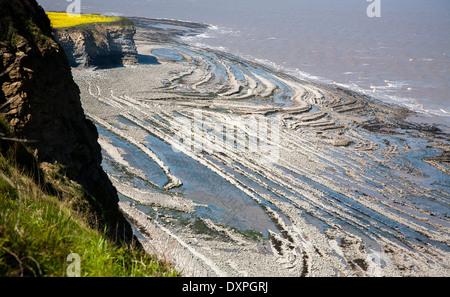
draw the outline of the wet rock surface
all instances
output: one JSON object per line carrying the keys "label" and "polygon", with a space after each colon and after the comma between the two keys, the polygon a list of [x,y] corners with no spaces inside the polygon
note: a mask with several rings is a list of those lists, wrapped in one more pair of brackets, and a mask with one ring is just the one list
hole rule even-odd
{"label": "wet rock surface", "polygon": [[155,251],[174,261],[187,275],[231,276],[445,276],[450,274],[449,258],[449,136],[432,126],[406,122],[409,111],[345,89],[301,80],[223,52],[189,46],[169,37],[179,36],[184,23],[150,20],[140,19],[136,36],[139,55],[157,58],[157,63],[94,71],[73,71],[81,90],[83,106],[90,119],[95,122],[101,135],[104,161],[103,166],[122,195],[121,209],[140,230],[145,230],[142,240],[149,251]]}

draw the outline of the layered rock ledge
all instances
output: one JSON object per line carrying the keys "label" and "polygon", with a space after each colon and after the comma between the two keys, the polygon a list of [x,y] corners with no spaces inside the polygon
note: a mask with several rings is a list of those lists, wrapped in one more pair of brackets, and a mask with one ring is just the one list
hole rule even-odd
{"label": "layered rock ledge", "polygon": [[86,24],[65,28],[53,28],[53,34],[57,41],[63,48],[68,58],[70,67],[99,67],[101,68],[133,64],[137,64],[137,50],[133,38],[136,32],[134,24],[128,18],[121,18],[119,22]]}
{"label": "layered rock ledge", "polygon": [[179,36],[188,36],[202,27],[175,21],[132,18],[137,28],[136,42],[140,56],[153,63],[93,71],[78,68],[72,72],[80,89],[83,108],[99,131],[105,170],[120,194],[120,209],[139,232],[145,249],[170,261],[186,276],[430,276],[450,276],[449,167],[449,136],[433,126],[421,125],[406,120],[413,112],[340,87],[302,80],[224,52],[192,46],[177,41]]}

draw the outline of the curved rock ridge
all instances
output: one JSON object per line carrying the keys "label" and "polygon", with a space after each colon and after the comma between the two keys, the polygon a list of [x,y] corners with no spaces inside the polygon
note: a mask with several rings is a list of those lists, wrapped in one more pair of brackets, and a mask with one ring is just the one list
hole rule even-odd
{"label": "curved rock ridge", "polygon": [[[146,249],[166,255],[190,275],[219,276],[442,276],[450,274],[450,245],[449,136],[431,127],[418,125],[405,121],[409,111],[339,87],[301,80],[223,52],[190,46],[176,41],[162,42],[157,37],[147,38],[149,26],[141,25],[136,38],[140,55],[156,56],[159,63],[96,71],[74,70],[74,76],[81,89],[83,106],[87,114],[97,125],[101,135],[105,168],[122,194],[129,198],[120,203],[122,209],[144,235]],[[172,21],[169,28],[166,23],[161,24],[163,38],[167,37],[167,30],[184,26]],[[157,27],[152,19],[153,35]]]}
{"label": "curved rock ridge", "polygon": [[135,34],[135,28],[133,24],[130,20],[123,18],[121,22],[84,24],[68,28],[54,28],[53,33],[56,39],[61,45],[65,51],[71,67],[110,67],[122,65],[129,65],[137,63],[137,52],[133,37]]}

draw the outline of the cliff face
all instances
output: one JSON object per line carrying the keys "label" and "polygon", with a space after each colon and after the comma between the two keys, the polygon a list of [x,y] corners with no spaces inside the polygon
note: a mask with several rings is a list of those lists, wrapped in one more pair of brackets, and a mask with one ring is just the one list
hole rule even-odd
{"label": "cliff face", "polygon": [[80,100],[79,89],[73,80],[68,62],[63,49],[53,38],[49,20],[41,7],[33,0],[0,0],[0,50],[1,54],[0,67],[0,113],[9,123],[15,137],[30,141],[29,145],[40,163],[58,164],[65,175],[83,186],[87,192],[86,199],[100,222],[107,225],[126,238],[130,236],[131,230],[119,210],[117,193],[101,166],[101,149],[97,142],[98,134],[92,122],[86,119]]}
{"label": "cliff face", "polygon": [[135,28],[131,21],[125,21],[118,23],[109,23],[89,24],[68,28],[62,28],[54,29],[54,36],[64,49],[66,53],[71,67],[88,67],[92,66],[101,67],[107,67],[120,65],[133,64],[137,63],[137,50],[133,38],[135,34]]}

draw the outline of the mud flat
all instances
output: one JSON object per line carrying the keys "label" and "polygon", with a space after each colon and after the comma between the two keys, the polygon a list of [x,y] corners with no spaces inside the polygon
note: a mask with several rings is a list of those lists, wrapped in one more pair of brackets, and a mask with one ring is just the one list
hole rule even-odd
{"label": "mud flat", "polygon": [[97,125],[104,158],[103,165],[123,198],[120,207],[139,232],[146,249],[170,260],[187,275],[200,276],[450,276],[450,189],[449,136],[431,125],[421,125],[406,121],[412,112],[339,87],[304,81],[222,52],[189,46],[175,39],[184,34],[199,34],[205,27],[200,24],[140,19],[134,19],[137,28],[136,43],[141,61],[140,65],[102,70],[74,70],[72,74],[80,87],[84,111]]}

